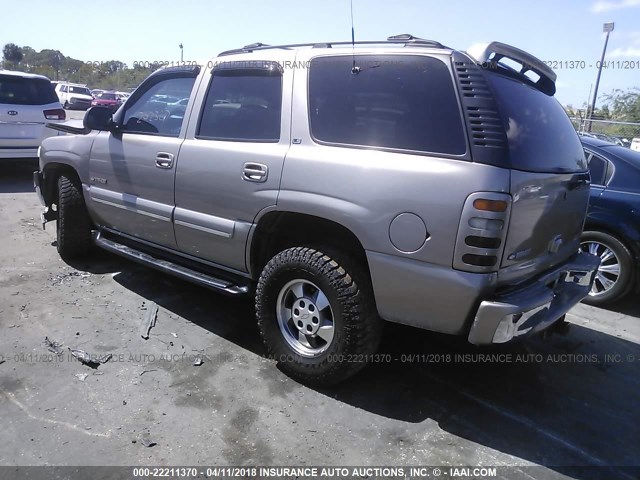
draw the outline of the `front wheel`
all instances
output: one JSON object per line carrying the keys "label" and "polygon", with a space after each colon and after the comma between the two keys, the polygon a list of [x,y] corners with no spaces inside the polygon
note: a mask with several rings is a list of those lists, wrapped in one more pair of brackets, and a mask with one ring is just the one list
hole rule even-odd
{"label": "front wheel", "polygon": [[581,251],[597,255],[601,260],[592,289],[582,302],[596,306],[609,304],[621,299],[631,288],[634,275],[633,268],[633,257],[625,245],[616,238],[606,233],[597,231],[585,231],[581,238]]}
{"label": "front wheel", "polygon": [[361,370],[376,351],[381,337],[382,321],[377,315],[372,291],[367,273],[359,264],[350,262],[338,254],[331,254],[306,247],[296,247],[282,251],[271,259],[261,274],[256,291],[256,313],[260,332],[269,354],[285,373],[306,383],[321,385],[336,384]]}
{"label": "front wheel", "polygon": [[83,256],[91,249],[91,221],[87,212],[79,181],[61,174],[58,180],[58,197],[57,208],[58,212],[56,225],[57,229],[57,251],[63,259],[68,260],[79,258]]}

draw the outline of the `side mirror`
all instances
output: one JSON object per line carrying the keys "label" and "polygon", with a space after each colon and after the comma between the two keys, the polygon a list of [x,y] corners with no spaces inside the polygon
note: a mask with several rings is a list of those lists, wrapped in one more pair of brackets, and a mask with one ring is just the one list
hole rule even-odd
{"label": "side mirror", "polygon": [[114,124],[112,119],[113,113],[112,109],[96,106],[88,109],[84,117],[83,124],[85,130],[97,130],[104,131],[111,130]]}

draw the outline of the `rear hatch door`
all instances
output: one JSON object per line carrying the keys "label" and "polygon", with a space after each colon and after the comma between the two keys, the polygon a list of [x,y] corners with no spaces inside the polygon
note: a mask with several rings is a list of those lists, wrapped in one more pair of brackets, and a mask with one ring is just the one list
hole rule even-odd
{"label": "rear hatch door", "polygon": [[499,276],[500,283],[516,283],[561,263],[577,252],[589,199],[589,175],[582,145],[576,132],[562,107],[553,96],[547,94],[513,76],[490,72],[487,77],[494,93],[507,136],[511,174],[510,192],[513,199],[511,214]]}
{"label": "rear hatch door", "polygon": [[6,75],[0,74],[0,140],[3,146],[9,147],[27,147],[38,146],[44,130],[44,124],[50,120],[45,119],[44,110],[59,109],[60,107],[52,85],[48,80],[41,78],[31,78],[14,75]]}

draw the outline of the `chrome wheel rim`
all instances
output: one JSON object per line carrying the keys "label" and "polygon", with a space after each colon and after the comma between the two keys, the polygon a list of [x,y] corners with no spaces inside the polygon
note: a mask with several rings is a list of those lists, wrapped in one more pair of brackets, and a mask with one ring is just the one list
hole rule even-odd
{"label": "chrome wheel rim", "polygon": [[305,357],[317,357],[328,349],[333,339],[335,329],[333,313],[328,299],[325,293],[313,283],[306,280],[298,279],[289,282],[283,286],[278,295],[276,306],[276,315],[279,328],[287,344],[298,354]]}
{"label": "chrome wheel rim", "polygon": [[581,248],[583,252],[592,254],[598,256],[601,261],[591,290],[588,296],[595,297],[600,296],[611,290],[618,282],[621,272],[621,267],[619,259],[610,247],[604,244],[594,241],[589,241],[581,243]]}

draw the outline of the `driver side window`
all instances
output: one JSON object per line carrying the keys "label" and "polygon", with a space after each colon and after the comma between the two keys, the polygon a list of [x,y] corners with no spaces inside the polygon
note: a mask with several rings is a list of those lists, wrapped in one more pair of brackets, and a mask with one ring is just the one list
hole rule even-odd
{"label": "driver side window", "polygon": [[195,81],[195,77],[174,77],[162,80],[152,86],[139,98],[131,105],[127,105],[123,121],[123,131],[127,133],[139,133],[175,137],[179,135],[186,111],[186,104],[184,100],[189,98]]}

